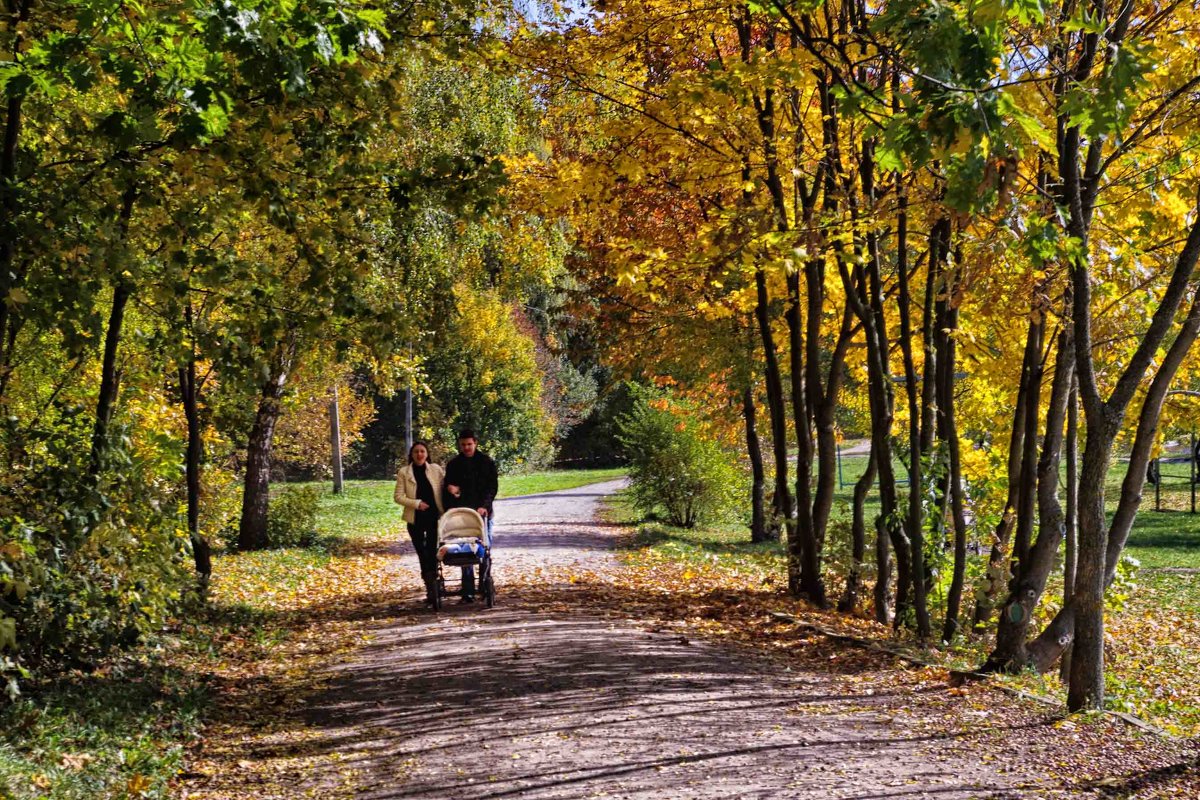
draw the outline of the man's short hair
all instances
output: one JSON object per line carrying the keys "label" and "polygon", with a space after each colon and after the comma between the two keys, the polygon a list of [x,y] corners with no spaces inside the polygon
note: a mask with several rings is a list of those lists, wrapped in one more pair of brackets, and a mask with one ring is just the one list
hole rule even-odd
{"label": "man's short hair", "polygon": [[478,441],[478,438],[473,429],[465,428],[458,433],[458,440],[470,439]]}

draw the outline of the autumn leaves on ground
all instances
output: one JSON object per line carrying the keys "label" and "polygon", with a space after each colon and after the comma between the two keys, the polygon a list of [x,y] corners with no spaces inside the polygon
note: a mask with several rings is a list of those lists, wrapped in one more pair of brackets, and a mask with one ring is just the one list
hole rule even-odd
{"label": "autumn leaves on ground", "polygon": [[[734,536],[693,534],[649,524],[636,533],[625,503],[611,497],[601,512],[608,522],[553,530],[527,523],[541,538],[523,543],[521,520],[510,517],[499,605],[495,611],[451,606],[437,623],[421,609],[412,554],[387,506],[386,483],[352,485],[349,498],[326,505],[325,525],[359,533],[330,554],[292,551],[221,558],[211,618],[181,631],[182,643],[162,656],[165,668],[195,675],[208,704],[183,752],[179,774],[128,780],[128,795],[215,799],[368,796],[368,797],[639,796],[657,790],[670,796],[733,796],[716,790],[712,795],[678,776],[707,769],[710,788],[727,773],[743,785],[762,786],[763,796],[855,797],[845,786],[875,786],[899,797],[1195,797],[1195,750],[1110,717],[1062,717],[1061,709],[1002,694],[991,682],[952,686],[945,666],[925,666],[829,634],[846,634],[886,648],[904,646],[872,622],[817,612],[789,599],[779,586],[778,554],[724,543]],[[428,741],[429,714],[464,721],[498,707],[494,699],[471,711],[471,703],[452,702],[448,711],[404,697],[413,660],[438,650],[451,654],[427,669],[447,682],[477,654],[473,636],[502,636],[504,661],[490,659],[483,698],[514,683],[520,660],[553,648],[553,630],[591,622],[602,633],[640,630],[658,648],[685,648],[678,666],[693,683],[711,661],[728,671],[726,660],[758,676],[756,691],[736,690],[750,721],[763,721],[764,732],[743,729],[738,739],[751,752],[749,768],[706,738],[736,712],[727,697],[688,696],[688,706],[653,715],[638,724],[632,756],[610,766],[612,774],[584,772],[564,782],[552,777],[569,770],[530,765],[531,754],[578,747],[570,737],[588,735],[589,727],[619,723],[604,718],[611,712],[629,718],[650,702],[672,702],[672,690],[658,684],[641,699],[609,703],[551,743],[523,751],[516,742],[526,723],[519,714],[488,734],[489,748],[463,765]],[[866,766],[824,764],[826,727],[846,725]],[[402,701],[405,725],[377,710]],[[671,717],[669,743],[655,730],[654,716]],[[362,670],[383,691],[362,699]],[[551,621],[528,641],[520,638],[530,621]],[[622,682],[636,683],[643,671],[624,664]],[[689,720],[703,720],[704,733],[687,733]],[[912,652],[930,661],[954,655]],[[957,773],[938,772],[942,763],[958,764]],[[419,631],[419,643],[406,640],[406,630]],[[552,679],[573,680],[556,667]]]}

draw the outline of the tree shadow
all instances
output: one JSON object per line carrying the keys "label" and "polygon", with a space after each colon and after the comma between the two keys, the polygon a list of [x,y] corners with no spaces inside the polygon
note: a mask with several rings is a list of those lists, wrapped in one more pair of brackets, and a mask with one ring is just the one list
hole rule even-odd
{"label": "tree shadow", "polygon": [[[238,751],[237,758],[270,773],[295,762],[307,765],[295,778],[294,793],[332,791],[349,770],[364,783],[357,796],[368,798],[585,797],[601,791],[638,796],[794,796],[831,782],[841,797],[905,796],[907,789],[871,794],[871,776],[894,772],[922,788],[916,795],[998,798],[969,770],[962,775],[929,754],[981,733],[910,730],[893,722],[894,709],[906,703],[950,701],[943,687],[898,688],[867,693],[837,679],[895,666],[895,658],[877,652],[848,655],[840,644],[795,627],[780,629],[781,638],[794,638],[799,652],[789,652],[790,671],[736,648],[714,646],[662,626],[648,631],[629,624],[630,617],[668,623],[673,606],[639,592],[587,580],[575,585],[519,586],[494,610],[452,605],[437,616],[411,605],[415,592],[359,594],[336,608],[311,608],[280,615],[280,622],[295,626],[370,620],[371,641],[331,670],[329,688],[309,700],[286,724],[312,734],[265,736]],[[689,595],[688,608],[736,618],[742,593],[718,590]],[[255,688],[265,699],[282,695],[288,687],[271,677]],[[207,790],[237,786],[237,776],[205,776]],[[729,792],[696,794],[697,776]],[[1009,737],[1023,726],[997,724],[990,735]],[[867,775],[859,788],[835,776]]]}

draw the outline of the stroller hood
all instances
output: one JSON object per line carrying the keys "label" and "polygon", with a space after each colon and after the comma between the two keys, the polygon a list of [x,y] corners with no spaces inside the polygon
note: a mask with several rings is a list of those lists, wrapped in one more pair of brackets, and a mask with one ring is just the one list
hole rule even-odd
{"label": "stroller hood", "polygon": [[455,539],[472,539],[477,538],[483,541],[486,546],[490,546],[485,521],[475,510],[468,508],[454,508],[446,511],[438,522],[438,539],[440,544]]}

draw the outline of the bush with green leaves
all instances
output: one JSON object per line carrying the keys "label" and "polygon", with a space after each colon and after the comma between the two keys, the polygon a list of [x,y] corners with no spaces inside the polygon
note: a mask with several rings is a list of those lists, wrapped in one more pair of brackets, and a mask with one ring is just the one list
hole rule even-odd
{"label": "bush with green leaves", "polygon": [[746,480],[734,459],[716,440],[706,436],[690,407],[670,400],[668,396],[639,389],[631,411],[618,419],[619,439],[628,458],[632,497],[638,510],[647,515],[660,515],[675,526],[690,528],[731,515]]}
{"label": "bush with green leaves", "polygon": [[317,544],[319,538],[316,528],[316,518],[321,492],[317,486],[305,484],[306,485],[289,485],[271,498],[268,516],[267,530],[269,545],[274,548],[299,547],[307,547]]}
{"label": "bush with green leaves", "polygon": [[167,437],[151,433],[135,441],[128,429],[118,427],[98,469],[89,461],[90,421],[85,414],[72,412],[25,432],[22,469],[8,469],[0,483],[0,653],[0,690],[15,696],[18,679],[64,667],[86,667],[97,663],[117,648],[133,646],[158,629],[181,608],[191,582],[189,537],[181,522],[178,492],[172,478],[178,473],[179,447]]}

